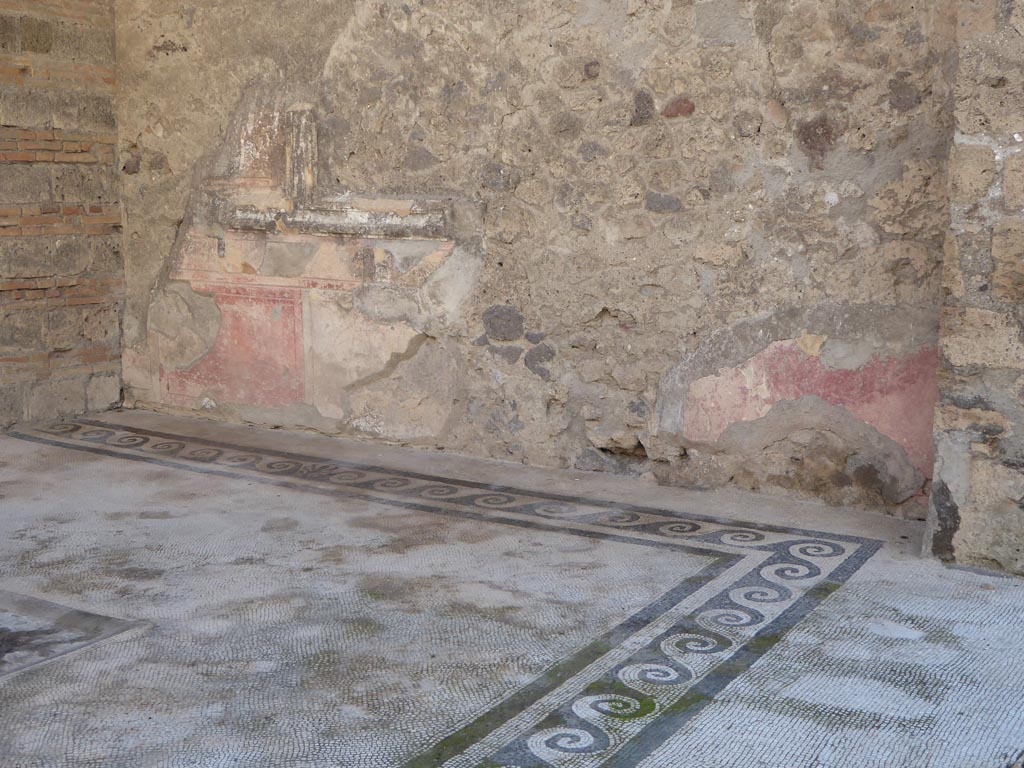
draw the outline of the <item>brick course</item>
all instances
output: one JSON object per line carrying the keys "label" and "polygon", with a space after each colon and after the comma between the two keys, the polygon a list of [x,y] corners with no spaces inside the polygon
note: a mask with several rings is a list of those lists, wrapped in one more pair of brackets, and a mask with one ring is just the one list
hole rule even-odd
{"label": "brick course", "polygon": [[112,135],[95,134],[56,130],[29,130],[13,128],[0,128],[0,163],[29,163],[44,162],[65,163],[114,164],[116,137]]}

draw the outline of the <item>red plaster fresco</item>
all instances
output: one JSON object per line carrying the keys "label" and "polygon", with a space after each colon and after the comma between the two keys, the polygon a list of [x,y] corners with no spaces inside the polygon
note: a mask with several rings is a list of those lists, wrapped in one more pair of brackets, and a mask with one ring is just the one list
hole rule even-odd
{"label": "red plaster fresco", "polygon": [[894,358],[873,358],[862,367],[852,370],[827,368],[818,356],[807,354],[795,341],[775,342],[742,365],[696,381],[690,386],[685,407],[685,437],[696,442],[716,442],[730,424],[763,418],[778,402],[796,400],[805,396],[816,396],[834,406],[841,407],[902,446],[917,469],[930,477],[934,459],[932,435],[933,410],[938,397],[937,372],[937,349],[929,348],[910,356]]}
{"label": "red plaster fresco", "polygon": [[216,342],[210,352],[191,368],[184,370],[161,370],[161,377],[167,394],[178,404],[194,405],[201,397],[211,397],[219,404],[240,404],[270,407],[280,407],[303,402],[305,398],[302,300],[299,290],[195,285],[197,291],[212,293],[222,314],[222,322]]}

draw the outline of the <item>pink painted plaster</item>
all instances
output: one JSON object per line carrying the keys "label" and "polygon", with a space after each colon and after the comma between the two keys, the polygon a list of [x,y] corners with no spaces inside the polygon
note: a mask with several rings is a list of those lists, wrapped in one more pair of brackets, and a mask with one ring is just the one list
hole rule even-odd
{"label": "pink painted plaster", "polygon": [[930,478],[934,459],[932,436],[933,414],[938,395],[937,379],[937,349],[929,348],[905,357],[872,359],[856,370],[830,369],[818,357],[806,353],[794,339],[774,343],[741,365],[695,381],[688,390],[685,407],[685,438],[697,442],[716,442],[731,424],[763,418],[779,402],[797,400],[804,396],[816,396],[834,406],[841,407],[902,446],[917,469]]}
{"label": "pink painted plaster", "polygon": [[199,285],[197,289],[213,294],[223,316],[220,330],[212,350],[192,367],[185,370],[160,370],[164,386],[171,399],[179,404],[194,405],[199,398],[209,396],[219,403],[282,407],[305,400],[305,373],[303,347],[303,322],[301,296],[298,290]]}

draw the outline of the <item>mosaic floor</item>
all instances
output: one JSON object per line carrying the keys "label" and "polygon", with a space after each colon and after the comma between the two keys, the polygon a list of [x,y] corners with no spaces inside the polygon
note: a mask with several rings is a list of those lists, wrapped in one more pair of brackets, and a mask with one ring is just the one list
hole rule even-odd
{"label": "mosaic floor", "polygon": [[[819,532],[798,524],[809,508],[740,524],[663,488],[625,499],[566,492],[564,479],[510,467],[422,454],[339,448],[325,440],[143,415],[118,414],[18,429],[0,445],[0,604],[0,753],[19,766],[304,766],[493,768],[847,765],[860,749],[857,765],[1009,766],[1024,749],[1024,718],[1018,700],[1024,676],[1024,582],[949,570],[882,545],[897,524],[879,523],[880,538],[850,534],[871,525],[832,522]],[[67,640],[67,646],[32,648],[48,636]]]}

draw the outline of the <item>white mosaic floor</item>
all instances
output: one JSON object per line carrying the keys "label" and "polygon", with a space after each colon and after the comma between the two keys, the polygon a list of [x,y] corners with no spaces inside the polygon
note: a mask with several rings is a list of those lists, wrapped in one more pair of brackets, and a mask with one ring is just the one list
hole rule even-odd
{"label": "white mosaic floor", "polygon": [[601,480],[581,492],[579,478],[500,465],[131,413],[29,429],[0,440],[0,589],[128,622],[44,666],[0,672],[0,766],[362,766],[500,768],[631,766],[1008,766],[1023,752],[1024,581],[944,568],[906,555],[906,526],[887,519],[835,513],[753,496],[748,524],[722,498]]}

